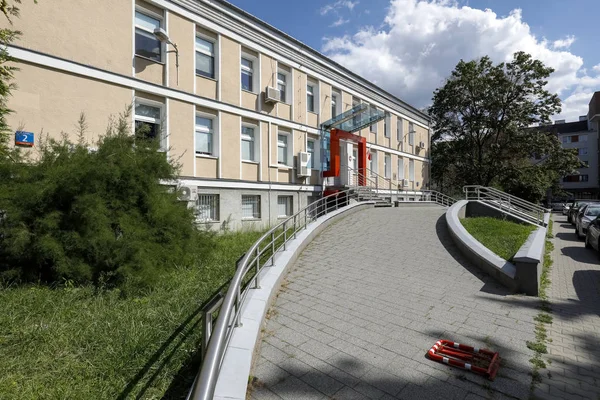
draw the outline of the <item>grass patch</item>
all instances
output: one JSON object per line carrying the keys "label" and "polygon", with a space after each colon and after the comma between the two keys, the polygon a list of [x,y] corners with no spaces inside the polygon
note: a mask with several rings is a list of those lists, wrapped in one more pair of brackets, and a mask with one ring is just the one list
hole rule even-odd
{"label": "grass patch", "polygon": [[53,288],[37,285],[0,288],[0,372],[0,399],[64,399],[185,398],[199,365],[198,351],[201,339],[199,308],[215,291],[229,280],[235,269],[235,262],[262,233],[244,232],[227,234],[210,238],[210,251],[198,267],[181,267],[163,276],[154,288],[140,297],[126,297],[118,290],[98,290],[90,286],[78,287],[68,284]]}
{"label": "grass patch", "polygon": [[505,260],[510,261],[525,242],[531,233],[536,229],[535,226],[515,223],[510,221],[487,217],[478,217],[474,218],[465,218],[460,220],[465,228],[473,237],[490,250]]}

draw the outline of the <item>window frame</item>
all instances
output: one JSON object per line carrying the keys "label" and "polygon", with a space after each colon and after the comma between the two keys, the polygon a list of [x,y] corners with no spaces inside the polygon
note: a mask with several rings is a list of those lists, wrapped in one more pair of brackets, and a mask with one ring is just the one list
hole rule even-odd
{"label": "window frame", "polygon": [[[204,78],[216,80],[217,76],[217,55],[218,41],[213,38],[208,37],[197,32],[195,36],[194,47],[195,52],[194,54],[195,58],[194,63],[194,71],[195,75]],[[197,54],[199,53],[212,58],[212,64],[213,76],[208,76],[204,74],[199,74],[198,71]],[[213,49],[212,55],[203,50],[198,48],[196,40],[198,39],[202,40],[211,44]]]}
{"label": "window frame", "polygon": [[[279,130],[277,133],[277,145],[278,149],[277,158],[277,164],[280,166],[285,166],[290,167],[290,158],[294,158],[290,156],[290,145],[292,134],[288,132]],[[285,162],[279,161],[279,149],[284,147],[285,151],[284,150],[285,157]],[[285,142],[285,146],[282,146],[279,137],[282,136],[286,138]]]}
{"label": "window frame", "polygon": [[[280,92],[280,99],[279,97],[280,102],[284,103],[285,104],[289,104],[290,102],[290,98],[289,100],[290,95],[289,84],[289,74],[286,70],[278,69],[276,78],[277,88]],[[281,84],[284,88],[284,95],[282,99],[280,86]],[[281,75],[285,78],[282,82],[280,79],[280,74]]]}
{"label": "window frame", "polygon": [[[194,151],[196,156],[203,157],[216,157],[215,140],[215,136],[216,126],[218,122],[217,119],[218,117],[213,115],[199,112],[196,111],[194,121]],[[201,152],[197,151],[198,141],[198,136],[199,132],[201,134],[205,133],[210,135],[210,141],[211,153]],[[202,126],[196,123],[198,117],[206,119],[211,121],[212,128],[207,132],[202,132],[197,128]]]}
{"label": "window frame", "polygon": [[404,158],[402,157],[398,157],[397,162],[397,181],[402,181],[406,178],[405,177]]}
{"label": "window frame", "polygon": [[[242,213],[241,220],[262,220],[262,215],[261,208],[262,196],[259,194],[242,194],[241,199],[241,215]],[[244,206],[249,204],[256,207],[252,209],[252,216],[244,216]],[[254,201],[247,203],[244,202],[245,198],[248,200],[248,198],[253,198]]]}
{"label": "window frame", "polygon": [[371,160],[369,160],[370,164],[369,163],[369,168],[371,172],[371,176],[374,177],[378,174],[378,159],[377,154],[378,154],[376,150],[371,150],[370,152],[371,156]]}
{"label": "window frame", "polygon": [[397,117],[397,140],[399,143],[403,143],[404,130],[403,123],[403,118],[398,116]]}
{"label": "window frame", "polygon": [[409,181],[411,182],[415,182],[415,166],[414,159],[409,159]]}
{"label": "window frame", "polygon": [[[287,218],[292,216],[294,212],[293,207],[293,195],[278,195],[277,200],[278,208],[277,212],[278,216],[278,218]],[[282,205],[280,202],[281,198],[286,200],[286,213],[285,215],[280,213],[280,206]]]}
{"label": "window frame", "polygon": [[[257,94],[258,87],[257,89],[258,84],[257,80],[260,73],[260,69],[258,67],[258,59],[254,56],[246,52],[242,51],[240,57],[240,86],[241,90],[250,93]],[[241,76],[244,71],[250,72],[250,83],[251,87],[249,90],[244,88],[242,81]],[[248,61],[252,63],[252,68],[247,67],[242,64],[242,60]]]}
{"label": "window frame", "polygon": [[[159,135],[160,151],[167,151],[167,136],[163,130],[163,122],[166,118],[166,104],[136,96],[134,99],[134,108],[133,112],[134,128],[134,136],[135,134],[135,122],[139,121],[142,122],[158,125],[159,129]],[[158,119],[137,114],[136,111],[138,104],[159,109],[160,111],[160,118]]]}
{"label": "window frame", "polygon": [[387,153],[385,153],[384,156],[384,178],[389,179],[391,179],[391,154]]}
{"label": "window frame", "polygon": [[[315,84],[311,82],[307,82],[306,89],[306,104],[307,112],[313,113],[317,113],[316,108],[315,101],[316,93],[315,88]],[[311,88],[311,90],[309,93],[309,88]],[[311,100],[309,103],[309,99]],[[311,105],[311,107],[308,106]]]}
{"label": "window frame", "polygon": [[[315,160],[314,160],[316,156],[316,145],[317,141],[316,140],[311,138],[307,138],[307,142],[306,149],[307,153],[310,155],[308,167],[309,169],[314,170]],[[310,150],[308,143],[312,143],[312,153]]]}
{"label": "window frame", "polygon": [[[253,124],[244,122],[241,126],[240,133],[240,153],[241,161],[244,162],[257,163],[257,134],[258,126]],[[243,142],[250,142],[251,159],[245,159],[243,153]],[[249,137],[251,136],[244,133],[244,129],[252,129],[252,135],[250,140],[244,138],[245,135]]]}
{"label": "window frame", "polygon": [[[198,213],[196,218],[198,222],[203,223],[215,223],[220,222],[220,195],[217,193],[198,193],[197,198],[195,204],[196,212]],[[214,205],[214,210],[208,210],[209,213],[214,213],[214,218],[210,217],[206,219],[199,218],[200,213],[198,208],[201,206],[200,201],[201,196],[203,196],[206,198],[211,198],[213,199],[209,205],[209,207]]]}
{"label": "window frame", "polygon": [[416,131],[414,127],[414,123],[409,121],[408,130],[409,139],[408,141],[410,146],[414,146],[415,140],[415,135]]}
{"label": "window frame", "polygon": [[134,11],[134,17],[133,15],[134,23],[134,46],[133,51],[135,57],[139,57],[152,62],[160,64],[165,64],[165,45],[161,40],[155,39],[159,42],[160,50],[160,60],[155,60],[149,57],[143,55],[137,54],[137,51],[135,43],[135,37],[137,29],[147,32],[154,36],[154,32],[149,30],[146,28],[138,25],[137,21],[136,14],[139,13],[148,17],[159,21],[159,28],[165,28],[164,23],[165,19],[163,10],[163,15],[160,15],[154,12],[144,8],[136,5]]}
{"label": "window frame", "polygon": [[391,137],[391,116],[390,114],[386,112],[384,120],[384,137],[390,139]]}
{"label": "window frame", "polygon": [[[375,123],[371,125],[370,124],[369,129],[370,133],[378,134],[378,123]],[[371,104],[371,108],[375,110],[378,108],[372,105]]]}

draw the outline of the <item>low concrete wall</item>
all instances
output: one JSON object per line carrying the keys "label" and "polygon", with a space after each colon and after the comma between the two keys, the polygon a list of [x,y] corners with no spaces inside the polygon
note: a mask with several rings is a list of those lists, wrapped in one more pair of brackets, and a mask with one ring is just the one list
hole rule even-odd
{"label": "low concrete wall", "polygon": [[533,224],[525,219],[508,214],[497,209],[489,206],[485,203],[480,201],[469,201],[466,207],[466,218],[479,217],[491,217],[501,219],[505,219],[519,224],[526,223]]}
{"label": "low concrete wall", "polygon": [[356,212],[373,207],[373,202],[366,203],[353,203],[343,209],[338,210],[319,218],[305,230],[298,233],[297,238],[287,243],[286,250],[276,254],[274,266],[263,268],[260,275],[260,288],[249,293],[246,301],[242,307],[241,326],[235,329],[223,361],[215,392],[214,399],[245,400],[249,376],[254,355],[259,353],[261,328],[268,310],[275,298],[287,270],[294,264],[298,257],[310,242],[326,228],[332,224]]}
{"label": "low concrete wall", "polygon": [[[462,200],[450,207],[446,214],[446,219],[451,237],[464,255],[473,263],[512,291],[534,296],[538,296],[545,246],[546,228],[540,227],[533,231],[513,258],[514,264],[503,259],[488,249],[468,233],[460,221],[461,218],[483,216],[504,218],[506,215],[481,203]],[[519,218],[516,222],[523,223]]]}

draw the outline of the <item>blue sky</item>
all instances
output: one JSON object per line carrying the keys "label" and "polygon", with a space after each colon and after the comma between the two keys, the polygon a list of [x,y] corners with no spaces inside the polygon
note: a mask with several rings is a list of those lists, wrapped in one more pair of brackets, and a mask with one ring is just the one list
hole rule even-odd
{"label": "blue sky", "polygon": [[342,0],[306,0],[298,1],[264,0],[229,0],[234,4],[318,50],[417,107],[429,105],[433,89],[443,84],[443,80],[461,58],[470,59],[488,54],[496,61],[506,61],[515,50],[527,51],[556,69],[548,88],[558,93],[563,101],[563,112],[555,118],[571,120],[587,113],[587,104],[593,92],[600,89],[600,53],[597,43],[597,0]]}

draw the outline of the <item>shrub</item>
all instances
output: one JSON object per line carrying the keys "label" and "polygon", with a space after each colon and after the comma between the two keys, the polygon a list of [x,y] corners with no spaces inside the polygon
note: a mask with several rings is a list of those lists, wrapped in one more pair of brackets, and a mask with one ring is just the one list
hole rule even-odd
{"label": "shrub", "polygon": [[106,134],[91,149],[84,140],[86,126],[84,116],[80,121],[80,140],[75,144],[64,136],[59,140],[46,139],[39,147],[39,157],[26,163],[19,159],[0,161],[0,210],[4,210],[4,216],[0,222],[0,279],[12,281],[70,282],[118,285],[131,284],[135,287],[146,287],[159,278],[161,272],[180,264],[188,264],[194,261],[201,233],[195,228],[193,211],[177,199],[177,192],[160,183],[176,179],[178,167],[167,159],[155,140],[144,140],[143,132],[132,136],[129,128],[131,107],[118,117],[110,121]]}

